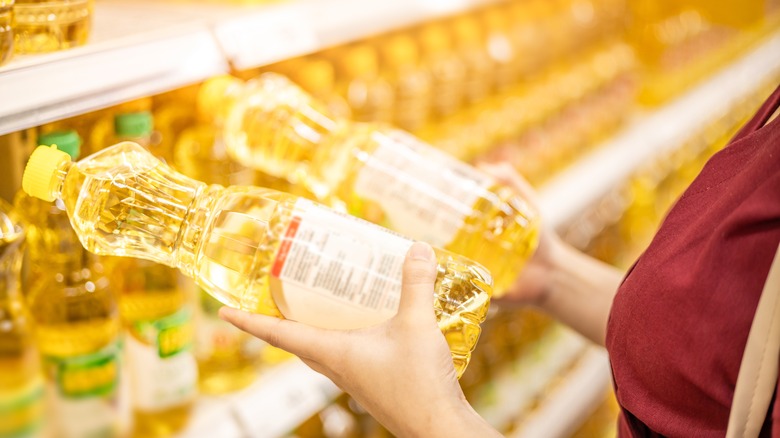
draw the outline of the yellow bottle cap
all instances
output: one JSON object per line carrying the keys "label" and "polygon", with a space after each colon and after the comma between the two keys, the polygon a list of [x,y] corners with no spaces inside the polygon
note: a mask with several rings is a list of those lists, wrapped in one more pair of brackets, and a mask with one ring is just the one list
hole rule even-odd
{"label": "yellow bottle cap", "polygon": [[350,77],[369,76],[377,74],[378,68],[378,63],[376,51],[371,46],[364,44],[359,44],[352,47],[346,51],[341,59],[341,67],[346,75]]}
{"label": "yellow bottle cap", "polygon": [[415,65],[418,61],[418,52],[417,47],[413,39],[408,35],[399,34],[389,38],[383,46],[382,51],[384,58],[391,66]]}
{"label": "yellow bottle cap", "polygon": [[31,196],[50,202],[54,201],[54,197],[52,193],[52,187],[57,177],[57,171],[63,164],[71,161],[71,157],[66,153],[57,149],[56,145],[50,146],[39,146],[34,150],[29,159],[24,172],[22,182],[22,187],[25,193]]}
{"label": "yellow bottle cap", "polygon": [[230,101],[231,88],[237,87],[243,84],[243,81],[230,75],[218,75],[204,82],[200,88],[197,99],[197,111],[203,118],[212,119],[223,116],[229,105]]}
{"label": "yellow bottle cap", "polygon": [[452,29],[455,37],[459,44],[466,45],[477,43],[480,43],[482,39],[482,33],[478,24],[474,18],[470,16],[461,16],[456,18],[452,22]]}
{"label": "yellow bottle cap", "polygon": [[437,53],[446,51],[451,49],[451,40],[444,26],[439,23],[432,23],[424,26],[419,33],[419,40],[422,47],[426,53]]}
{"label": "yellow bottle cap", "polygon": [[326,93],[333,89],[335,79],[333,67],[331,63],[323,59],[313,59],[300,66],[302,67],[292,74],[294,81],[303,88],[312,93]]}

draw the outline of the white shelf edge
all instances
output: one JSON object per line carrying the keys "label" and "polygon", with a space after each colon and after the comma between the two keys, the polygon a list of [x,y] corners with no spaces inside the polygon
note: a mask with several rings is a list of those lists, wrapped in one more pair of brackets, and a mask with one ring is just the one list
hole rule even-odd
{"label": "white shelf edge", "polygon": [[544,219],[557,227],[573,219],[588,207],[608,193],[610,189],[625,181],[639,167],[665,151],[680,146],[687,135],[705,127],[707,122],[724,113],[730,105],[749,95],[763,82],[780,73],[780,33],[775,33],[761,44],[690,91],[661,108],[640,117],[603,145],[559,174],[539,190],[540,208]]}
{"label": "white shelf edge", "polygon": [[546,399],[545,402],[523,419],[519,427],[509,436],[513,438],[538,437],[554,438],[570,436],[601,403],[609,390],[611,375],[606,350],[595,346],[590,348],[566,377]]}

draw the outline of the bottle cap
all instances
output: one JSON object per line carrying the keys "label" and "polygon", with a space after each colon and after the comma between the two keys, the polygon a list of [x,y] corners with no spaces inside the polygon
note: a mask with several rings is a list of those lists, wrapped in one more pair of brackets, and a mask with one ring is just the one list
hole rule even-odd
{"label": "bottle cap", "polygon": [[205,81],[200,88],[197,98],[197,111],[203,118],[212,119],[220,117],[226,106],[225,100],[231,95],[231,88],[242,85],[243,81],[235,77],[228,75],[219,75]]}
{"label": "bottle cap", "polygon": [[437,53],[446,51],[451,49],[451,40],[445,28],[439,23],[431,23],[423,27],[419,34],[419,40],[422,47],[427,53]]}
{"label": "bottle cap", "polygon": [[456,39],[460,44],[465,45],[479,43],[482,38],[481,30],[478,24],[474,18],[470,16],[461,16],[454,19],[452,23],[453,32]]}
{"label": "bottle cap", "polygon": [[334,70],[331,63],[323,59],[313,59],[304,65],[298,71],[293,73],[293,78],[296,83],[308,91],[314,93],[323,93],[332,90],[334,83]]}
{"label": "bottle cap", "polygon": [[53,131],[39,135],[38,140],[38,145],[49,146],[56,145],[59,150],[68,154],[69,154],[72,159],[76,159],[79,157],[82,140],[75,130],[65,130],[63,131]]}
{"label": "bottle cap", "polygon": [[400,34],[389,38],[383,46],[383,56],[388,63],[394,66],[412,65],[418,63],[418,52],[417,47],[413,39],[407,35],[400,35]]}
{"label": "bottle cap", "polygon": [[150,111],[144,111],[140,112],[136,112],[120,114],[117,114],[114,119],[114,126],[116,135],[120,137],[131,138],[145,137],[151,134],[153,129],[153,117]]}
{"label": "bottle cap", "polygon": [[71,161],[71,157],[68,153],[58,150],[56,146],[39,146],[34,150],[29,159],[24,172],[22,180],[22,189],[29,195],[50,202],[54,201],[54,197],[51,192],[52,185],[56,178],[58,169],[65,163]]}
{"label": "bottle cap", "polygon": [[347,76],[354,77],[377,74],[378,67],[378,63],[376,51],[370,46],[366,44],[359,44],[350,48],[343,54],[341,66]]}

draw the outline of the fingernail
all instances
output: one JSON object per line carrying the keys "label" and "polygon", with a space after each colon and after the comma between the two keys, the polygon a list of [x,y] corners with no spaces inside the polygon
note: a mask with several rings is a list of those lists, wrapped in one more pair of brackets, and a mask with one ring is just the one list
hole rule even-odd
{"label": "fingernail", "polygon": [[224,306],[219,309],[218,313],[218,317],[223,320],[227,321],[229,317],[229,315],[233,309],[230,308],[226,306]]}
{"label": "fingernail", "polygon": [[409,255],[411,259],[429,261],[435,260],[435,255],[433,250],[429,244],[422,242],[415,242],[411,247],[409,251]]}

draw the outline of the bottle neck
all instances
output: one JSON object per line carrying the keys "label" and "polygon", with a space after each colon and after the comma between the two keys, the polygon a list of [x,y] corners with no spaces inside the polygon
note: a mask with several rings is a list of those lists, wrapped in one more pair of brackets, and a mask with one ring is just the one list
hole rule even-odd
{"label": "bottle neck", "polygon": [[202,185],[195,196],[182,222],[181,228],[174,245],[175,251],[172,256],[173,262],[169,265],[180,269],[182,273],[191,278],[197,278],[197,267],[198,253],[202,245],[202,238],[207,231],[214,206],[219,197],[213,195],[225,188],[215,184],[210,186]]}
{"label": "bottle neck", "polygon": [[65,182],[66,177],[74,164],[72,161],[67,161],[62,163],[57,169],[51,181],[50,188],[50,195],[55,199],[62,199]]}

